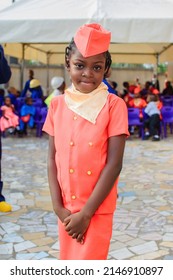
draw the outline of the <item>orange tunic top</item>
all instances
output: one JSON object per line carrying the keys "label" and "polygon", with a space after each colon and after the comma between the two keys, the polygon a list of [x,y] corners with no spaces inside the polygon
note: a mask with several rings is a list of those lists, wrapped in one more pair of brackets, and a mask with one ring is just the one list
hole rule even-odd
{"label": "orange tunic top", "polygon": [[[76,114],[67,107],[64,99],[64,95],[55,97],[51,102],[46,120],[43,129],[46,132],[50,135],[55,137],[54,141],[55,143],[56,154],[57,178],[61,188],[64,206],[73,213],[81,210],[93,190],[106,163],[108,140],[109,137],[124,134],[129,135],[128,128],[127,108],[125,102],[120,98],[112,94],[108,94],[107,102],[99,114],[96,120],[96,124],[91,123],[82,117]],[[116,192],[117,180],[110,193],[97,210],[97,214],[113,213],[116,206]]]}

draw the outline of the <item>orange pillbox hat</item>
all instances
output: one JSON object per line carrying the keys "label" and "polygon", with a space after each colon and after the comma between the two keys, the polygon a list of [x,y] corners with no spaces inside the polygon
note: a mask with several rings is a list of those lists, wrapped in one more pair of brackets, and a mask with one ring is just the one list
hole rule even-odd
{"label": "orange pillbox hat", "polygon": [[88,57],[102,53],[106,52],[108,50],[110,42],[111,36],[111,32],[108,31],[104,29],[101,25],[94,23],[92,24],[86,24],[80,27],[77,31],[74,37],[74,41],[75,43],[77,48],[82,55],[84,57]]}

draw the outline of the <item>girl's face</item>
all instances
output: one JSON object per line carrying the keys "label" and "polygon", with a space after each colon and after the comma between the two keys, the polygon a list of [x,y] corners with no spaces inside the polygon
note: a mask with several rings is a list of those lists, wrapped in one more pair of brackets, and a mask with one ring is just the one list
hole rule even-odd
{"label": "girl's face", "polygon": [[10,98],[6,98],[5,100],[5,104],[8,106],[11,105],[11,99]]}
{"label": "girl's face", "polygon": [[103,79],[105,71],[105,65],[106,59],[104,55],[105,54],[100,54],[96,55],[86,58],[83,57],[80,52],[76,49],[71,55],[69,62],[69,67],[67,68],[70,74],[72,82],[77,90],[83,93],[89,93],[94,90],[99,86]]}

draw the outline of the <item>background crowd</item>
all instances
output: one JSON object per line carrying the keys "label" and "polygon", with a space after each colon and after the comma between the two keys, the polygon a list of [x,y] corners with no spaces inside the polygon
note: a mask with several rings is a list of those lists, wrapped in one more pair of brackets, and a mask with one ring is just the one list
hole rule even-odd
{"label": "background crowd", "polygon": [[[16,134],[20,137],[27,135],[27,127],[36,128],[36,136],[41,136],[42,134],[41,129],[43,125],[51,99],[56,95],[63,94],[66,86],[63,77],[56,76],[51,79],[51,89],[48,95],[43,94],[42,86],[39,80],[34,76],[34,72],[31,68],[28,73],[28,78],[21,92],[11,85],[7,90],[7,94],[3,89],[0,89],[0,127],[4,138],[8,134]],[[128,108],[134,108],[139,110],[139,121],[144,123],[145,134],[143,139],[148,140],[152,135],[152,140],[160,141],[160,123],[162,120],[162,108],[165,106],[173,106],[173,90],[172,83],[168,79],[167,73],[165,73],[165,80],[163,89],[161,92],[159,81],[155,73],[148,82],[147,80],[144,85],[140,83],[139,77],[133,80],[135,82],[124,81],[122,85],[118,85],[115,81],[111,80],[111,69],[110,69],[103,81],[108,87],[108,91],[112,94],[116,94],[124,100]],[[131,135],[135,133],[136,126],[131,125],[129,128]],[[152,107],[151,113],[146,109],[149,102]]]}

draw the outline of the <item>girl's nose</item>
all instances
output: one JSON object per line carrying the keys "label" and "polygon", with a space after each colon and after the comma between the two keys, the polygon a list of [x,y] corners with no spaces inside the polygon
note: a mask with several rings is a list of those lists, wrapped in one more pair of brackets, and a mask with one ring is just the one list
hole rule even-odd
{"label": "girl's nose", "polygon": [[86,78],[93,76],[93,74],[92,69],[88,68],[87,68],[83,71],[82,76],[84,77],[88,77]]}

